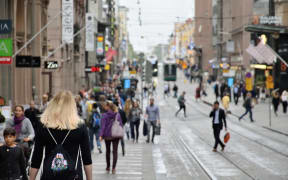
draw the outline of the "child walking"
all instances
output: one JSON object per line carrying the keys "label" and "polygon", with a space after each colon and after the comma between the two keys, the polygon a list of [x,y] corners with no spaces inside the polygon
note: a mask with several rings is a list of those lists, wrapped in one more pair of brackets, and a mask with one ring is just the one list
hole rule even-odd
{"label": "child walking", "polygon": [[24,154],[21,148],[17,146],[15,142],[16,138],[16,131],[12,128],[6,128],[4,131],[4,137],[5,143],[4,145],[0,147],[0,180],[4,179],[15,180],[28,180],[28,178],[26,172],[26,167]]}

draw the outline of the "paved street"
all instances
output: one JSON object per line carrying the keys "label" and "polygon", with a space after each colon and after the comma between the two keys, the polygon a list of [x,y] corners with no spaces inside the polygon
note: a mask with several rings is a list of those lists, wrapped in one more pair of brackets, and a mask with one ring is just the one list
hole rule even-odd
{"label": "paved street", "polygon": [[[194,89],[181,82],[183,80],[180,74],[178,82],[181,92],[184,88],[187,92],[187,111],[188,117],[184,119],[184,115],[180,113],[176,119],[174,115],[178,107],[176,99],[171,97],[164,99],[162,95],[163,89],[163,81],[159,82],[156,101],[160,108],[161,113],[162,131],[161,136],[157,138],[156,144],[146,144],[143,136],[138,144],[133,144],[127,140],[127,156],[122,157],[120,147],[119,150],[119,158],[116,175],[108,175],[105,171],[105,163],[104,154],[99,155],[98,153],[93,154],[93,173],[95,178],[106,179],[148,179],[154,180],[204,179],[278,179],[287,179],[288,175],[288,141],[286,136],[274,132],[266,129],[257,124],[252,124],[245,121],[239,123],[237,118],[233,116],[228,116],[228,130],[231,134],[231,139],[228,143],[225,152],[220,152],[216,153],[212,152],[214,141],[211,125],[211,121],[208,117],[211,107],[202,102],[195,102],[192,97]],[[224,134],[222,131],[222,139]]]}

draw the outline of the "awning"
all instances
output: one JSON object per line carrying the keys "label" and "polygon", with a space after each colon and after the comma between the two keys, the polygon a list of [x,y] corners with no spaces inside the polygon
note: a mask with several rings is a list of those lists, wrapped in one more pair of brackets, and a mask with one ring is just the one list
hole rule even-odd
{"label": "awning", "polygon": [[249,25],[245,27],[245,31],[251,32],[255,32],[270,33],[277,33],[281,34],[288,33],[288,27],[286,26],[277,26],[261,25]]}
{"label": "awning", "polygon": [[111,61],[112,61],[113,57],[117,55],[117,51],[112,49],[113,48],[109,48],[109,49],[106,53],[106,61],[107,63]]}

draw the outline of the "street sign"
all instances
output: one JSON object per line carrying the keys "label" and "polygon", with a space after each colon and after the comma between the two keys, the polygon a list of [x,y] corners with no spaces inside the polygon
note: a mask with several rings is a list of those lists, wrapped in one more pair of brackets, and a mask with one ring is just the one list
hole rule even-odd
{"label": "street sign", "polygon": [[269,89],[274,89],[274,85],[273,78],[270,74],[266,79],[266,88]]}
{"label": "street sign", "polygon": [[0,57],[0,64],[11,64],[12,62],[12,57]]}
{"label": "street sign", "polygon": [[0,56],[5,57],[12,56],[13,54],[13,49],[12,40],[10,39],[0,39]]}
{"label": "street sign", "polygon": [[74,10],[73,6],[74,2],[73,0],[62,0],[62,42],[65,43],[73,43],[74,23]]}
{"label": "street sign", "polygon": [[44,68],[47,69],[57,69],[58,67],[58,62],[56,61],[45,61],[44,64]]}
{"label": "street sign", "polygon": [[251,77],[246,77],[246,90],[248,91],[252,91],[253,90],[252,79]]}
{"label": "street sign", "polygon": [[40,57],[24,56],[16,56],[16,67],[23,68],[40,68],[41,66],[41,59]]}
{"label": "street sign", "polygon": [[8,20],[8,19],[6,20],[0,20],[0,34],[8,34],[12,32],[12,20]]}

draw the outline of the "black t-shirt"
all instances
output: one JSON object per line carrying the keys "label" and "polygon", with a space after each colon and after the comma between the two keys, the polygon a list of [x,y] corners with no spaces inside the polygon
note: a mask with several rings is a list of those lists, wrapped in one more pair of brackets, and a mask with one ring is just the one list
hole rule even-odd
{"label": "black t-shirt", "polygon": [[[89,138],[87,128],[85,124],[79,126],[79,128],[72,130],[71,131],[63,145],[63,147],[69,154],[72,159],[76,161],[77,156],[79,147],[79,144],[81,148],[81,152],[82,160],[84,165],[88,165],[92,164],[91,153],[89,143]],[[40,133],[36,134],[35,141],[35,145],[34,152],[32,158],[32,162],[31,167],[39,169],[40,167],[43,155],[43,150],[45,146],[45,157],[48,157],[49,155],[55,147],[56,145],[49,133],[47,129],[41,124],[41,127],[39,128],[39,132]],[[68,132],[68,130],[49,129],[54,137],[58,144],[61,144],[64,138]],[[79,159],[77,170],[81,180],[83,178],[82,171],[81,161]]]}

